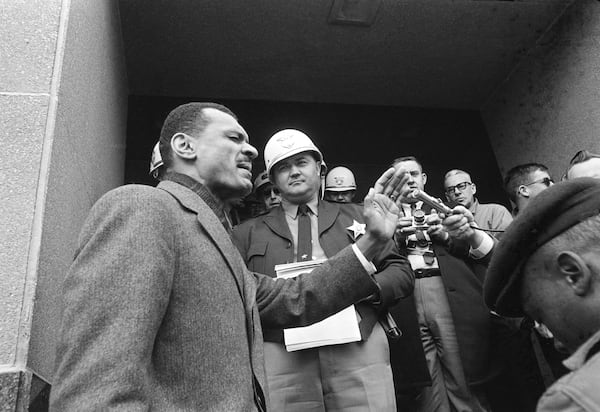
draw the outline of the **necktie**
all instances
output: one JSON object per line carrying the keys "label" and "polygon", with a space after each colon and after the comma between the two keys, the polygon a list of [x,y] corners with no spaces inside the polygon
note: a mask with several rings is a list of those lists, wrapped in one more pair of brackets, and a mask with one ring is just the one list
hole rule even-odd
{"label": "necktie", "polygon": [[310,217],[308,213],[309,210],[306,204],[303,204],[298,206],[298,234],[297,257],[297,261],[303,261],[312,260],[312,250],[311,227]]}

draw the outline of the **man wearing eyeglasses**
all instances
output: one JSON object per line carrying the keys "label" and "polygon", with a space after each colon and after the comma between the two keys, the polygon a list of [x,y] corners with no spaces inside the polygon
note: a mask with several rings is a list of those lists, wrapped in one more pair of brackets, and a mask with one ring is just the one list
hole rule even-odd
{"label": "man wearing eyeglasses", "polygon": [[512,221],[512,217],[509,211],[502,205],[493,203],[481,204],[475,196],[477,190],[475,185],[472,181],[470,174],[465,171],[457,169],[454,169],[447,172],[444,179],[444,187],[446,198],[449,202],[462,205],[472,213],[475,221],[480,228],[489,230],[489,234],[499,239],[503,231]]}
{"label": "man wearing eyeglasses", "polygon": [[513,206],[513,215],[515,216],[526,207],[531,200],[540,193],[555,183],[545,165],[538,163],[528,163],[526,164],[518,165],[509,170],[506,175],[504,181],[504,186],[506,191]]}

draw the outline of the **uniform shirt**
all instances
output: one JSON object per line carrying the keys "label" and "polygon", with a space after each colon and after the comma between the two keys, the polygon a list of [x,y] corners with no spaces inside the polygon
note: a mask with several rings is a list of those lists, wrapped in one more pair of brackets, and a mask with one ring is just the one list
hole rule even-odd
{"label": "uniform shirt", "polygon": [[[328,259],[319,242],[318,217],[318,198],[316,198],[307,203],[309,211],[308,214],[310,218],[311,225],[312,259]],[[281,204],[284,211],[287,224],[292,236],[294,251],[294,258],[297,262],[298,227],[298,205],[291,203],[283,198]],[[357,257],[368,274],[373,275],[377,270],[373,263],[367,260],[356,244],[352,244],[352,248]]]}
{"label": "uniform shirt", "polygon": [[[318,223],[318,199],[314,199],[306,204],[309,210],[308,214],[310,218],[311,226],[312,256],[312,260],[319,259],[325,259],[327,258],[319,242]],[[285,218],[293,238],[294,256],[295,261],[297,261],[298,237],[298,206],[300,205],[290,203],[290,202],[282,198],[282,206],[285,213]]]}
{"label": "uniform shirt", "polygon": [[538,403],[537,412],[559,411],[564,412],[596,412],[600,410],[600,330],[590,338],[570,357],[563,362],[566,367],[572,371],[553,384],[542,396]]}

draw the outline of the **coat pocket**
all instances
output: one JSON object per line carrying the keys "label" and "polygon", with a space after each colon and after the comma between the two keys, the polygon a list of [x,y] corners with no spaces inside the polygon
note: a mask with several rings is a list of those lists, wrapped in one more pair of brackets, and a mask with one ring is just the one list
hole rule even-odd
{"label": "coat pocket", "polygon": [[273,268],[270,270],[266,270],[266,259],[265,257],[268,245],[268,242],[253,242],[248,249],[247,260],[246,264],[251,271],[269,275],[273,277]]}

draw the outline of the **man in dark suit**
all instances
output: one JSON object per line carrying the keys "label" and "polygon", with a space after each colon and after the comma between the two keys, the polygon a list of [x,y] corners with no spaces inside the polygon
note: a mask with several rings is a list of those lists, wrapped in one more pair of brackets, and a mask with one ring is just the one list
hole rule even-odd
{"label": "man in dark suit", "polygon": [[[283,330],[264,327],[263,331],[265,340],[265,360],[270,394],[274,409],[289,412],[368,410],[383,412],[396,410],[393,382],[389,358],[389,350],[385,331],[377,320],[385,317],[387,308],[413,292],[414,277],[406,258],[398,254],[392,240],[374,262],[377,270],[374,277],[382,292],[355,305],[360,318],[361,341],[287,352],[283,343]],[[250,270],[276,276],[274,265],[297,261],[328,258],[360,239],[364,231],[361,207],[354,204],[331,203],[320,199],[321,177],[324,173],[322,154],[309,137],[299,130],[287,129],[277,133],[270,138],[265,147],[265,160],[269,177],[281,194],[282,204],[267,213],[243,223],[235,229],[233,238]],[[307,209],[311,248],[310,256],[301,256],[301,215],[303,207]]]}
{"label": "man in dark suit", "polygon": [[382,176],[365,200],[366,233],[353,248],[345,248],[315,273],[292,280],[277,280],[249,272],[229,236],[229,225],[225,208],[230,201],[247,195],[251,189],[251,164],[257,153],[233,113],[223,106],[204,103],[190,103],[174,109],[168,116],[161,131],[160,148],[166,173],[157,188],[130,184],[109,192],[94,205],[83,227],[75,259],[64,281],[62,324],[57,351],[57,367],[50,399],[52,411],[109,410],[160,410],[263,411],[268,406],[264,371],[262,330],[256,301],[260,301],[262,324],[270,328],[304,325],[321,319],[356,301],[380,294],[377,284],[365,269],[363,262],[375,258],[392,236],[397,219],[397,206],[384,195],[397,196],[397,184],[402,182],[391,168]]}
{"label": "man in dark suit", "polygon": [[[399,221],[399,230],[396,238],[398,246],[408,251],[408,257],[415,274],[415,288],[414,297],[422,344],[433,385],[424,388],[416,403],[416,409],[423,412],[456,410],[465,411],[484,411],[488,409],[481,385],[489,379],[490,371],[490,313],[483,301],[482,288],[486,268],[478,265],[476,258],[486,256],[494,243],[488,236],[482,250],[470,250],[468,246],[449,242],[448,234],[443,230],[436,215],[431,216],[431,207],[409,196],[404,196],[402,207],[403,216]],[[420,163],[414,156],[395,159],[394,166],[407,172],[409,178],[406,189],[423,190],[427,179]]]}

